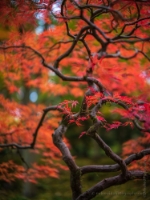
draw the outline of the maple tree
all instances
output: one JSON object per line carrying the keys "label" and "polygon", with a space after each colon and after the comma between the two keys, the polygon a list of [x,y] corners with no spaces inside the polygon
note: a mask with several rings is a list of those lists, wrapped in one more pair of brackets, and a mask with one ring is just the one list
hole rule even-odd
{"label": "maple tree", "polygon": [[[12,160],[0,164],[0,179],[7,181],[12,181],[17,178],[34,182],[38,179],[49,176],[57,177],[59,168],[67,169],[57,161],[61,151],[63,159],[70,171],[72,196],[74,200],[92,199],[106,188],[127,182],[134,179],[150,179],[150,150],[149,146],[150,140],[150,104],[149,89],[150,71],[149,67],[150,55],[149,45],[150,39],[150,5],[149,1],[124,0],[120,1],[116,0],[63,0],[53,1],[47,0],[43,1],[3,0],[0,4],[0,29],[1,33],[0,42],[0,80],[1,84],[0,107],[0,144],[1,152],[6,149],[18,152],[22,160],[21,150],[29,149],[41,155],[41,163],[34,163],[32,167],[27,170],[21,165]],[[117,164],[111,165],[92,165],[79,167],[71,154],[68,141],[64,136],[69,126],[73,124],[80,127],[86,120],[89,124],[89,128],[81,133],[76,137],[91,137],[105,153],[109,157]],[[123,155],[119,157],[101,137],[101,130],[108,130],[116,129],[122,126],[134,128],[141,131],[142,135],[133,140],[127,141],[123,146]],[[60,97],[69,94],[73,99],[67,99],[53,106],[49,101],[47,107],[41,104],[33,104],[28,101],[22,102],[17,95],[35,87],[39,94],[46,94],[47,96]],[[81,191],[81,177],[85,174],[93,172],[116,172],[120,173],[116,176],[104,179],[85,192]],[[34,33],[39,19],[45,24],[41,34]],[[101,109],[109,104],[109,113],[112,118],[110,123]],[[146,167],[145,172],[142,168],[145,161]],[[82,102],[77,101],[78,97],[82,98]]]}

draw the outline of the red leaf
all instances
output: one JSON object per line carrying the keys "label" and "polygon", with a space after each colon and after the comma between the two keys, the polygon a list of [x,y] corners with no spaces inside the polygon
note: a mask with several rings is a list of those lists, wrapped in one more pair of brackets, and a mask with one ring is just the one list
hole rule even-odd
{"label": "red leaf", "polygon": [[117,121],[116,120],[113,124],[109,124],[109,127],[107,127],[108,132],[109,130],[119,128],[117,127],[121,126],[121,122]]}
{"label": "red leaf", "polygon": [[78,102],[79,101],[74,101],[74,99],[71,103],[72,108],[77,106]]}
{"label": "red leaf", "polygon": [[125,126],[126,126],[130,125],[133,130],[134,127],[133,122],[126,122],[122,125]]}
{"label": "red leaf", "polygon": [[87,117],[83,117],[85,116],[77,118],[82,121],[88,120],[87,119]]}
{"label": "red leaf", "polygon": [[85,130],[84,132],[81,132],[80,136],[79,134],[79,138],[80,138],[87,133],[86,132]]}
{"label": "red leaf", "polygon": [[76,120],[75,122],[77,126],[82,126],[82,125],[79,120]]}
{"label": "red leaf", "polygon": [[76,120],[72,119],[70,121],[69,119],[69,124],[74,123],[76,122],[74,121]]}
{"label": "red leaf", "polygon": [[101,121],[107,121],[101,116],[97,116],[97,119]]}

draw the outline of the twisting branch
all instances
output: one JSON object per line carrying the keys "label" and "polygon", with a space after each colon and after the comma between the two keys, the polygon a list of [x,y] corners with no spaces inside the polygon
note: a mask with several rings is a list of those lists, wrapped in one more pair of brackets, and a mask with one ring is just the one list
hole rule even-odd
{"label": "twisting branch", "polygon": [[[88,130],[87,133],[89,135],[97,142],[100,147],[104,150],[106,155],[119,164],[122,172],[123,176],[126,176],[127,172],[126,164],[125,163],[118,155],[114,153],[111,149],[102,139],[97,133],[94,133],[94,130]],[[96,129],[98,128],[93,127]]]}
{"label": "twisting branch", "polygon": [[26,170],[27,172],[30,167],[26,161],[23,157],[20,151],[20,149],[17,149],[17,152],[21,160],[25,165],[27,169],[28,170]]}
{"label": "twisting branch", "polygon": [[62,121],[61,125],[56,129],[53,135],[53,141],[55,145],[60,151],[62,153],[63,159],[67,165],[69,169],[71,174],[71,179],[70,177],[71,182],[72,196],[73,200],[75,200],[81,193],[81,183],[80,176],[81,178],[79,167],[78,167],[73,159],[71,154],[68,148],[65,143],[64,143],[62,139],[64,135],[67,130],[67,126],[66,122]]}
{"label": "twisting branch", "polygon": [[119,185],[127,182],[131,180],[138,179],[143,179],[144,176],[145,178],[145,180],[150,180],[150,176],[147,172],[146,175],[144,171],[128,171],[128,172],[125,177],[121,175],[118,175],[113,177],[107,178],[101,181],[95,185],[85,192],[80,195],[76,200],[89,200],[93,198],[107,188],[108,188],[115,185]]}
{"label": "twisting branch", "polygon": [[93,108],[90,113],[90,115],[93,119],[95,118],[96,120],[96,114],[98,111],[102,106],[104,104],[107,102],[111,102],[117,104],[123,108],[131,113],[135,118],[136,119],[132,119],[133,122],[138,129],[144,132],[150,132],[150,128],[144,128],[141,126],[140,125],[138,122],[138,121],[141,122],[146,122],[143,119],[138,116],[139,115],[133,112],[134,110],[134,108],[136,105],[131,106],[126,104],[126,103],[122,101],[119,99],[114,98],[110,96],[111,97],[105,97],[99,100],[99,101]]}
{"label": "twisting branch", "polygon": [[[118,164],[113,164],[111,165],[88,165],[81,167],[80,166],[81,174],[82,175],[83,175],[87,173],[96,172],[115,172],[120,170],[120,165]],[[124,161],[126,164],[127,165],[131,164],[133,161],[142,159],[144,156],[149,155],[150,155],[150,149],[146,149],[139,152],[140,153],[133,154],[126,158]]]}
{"label": "twisting branch", "polygon": [[90,26],[86,26],[84,27],[83,27],[75,38],[74,41],[69,49],[63,54],[57,58],[54,64],[54,68],[56,68],[57,69],[59,65],[59,62],[66,57],[71,54],[71,53],[75,47],[78,41],[84,32],[85,31],[90,28],[88,27]]}
{"label": "twisting branch", "polygon": [[40,120],[34,133],[33,134],[33,139],[30,145],[25,145],[14,143],[4,144],[0,144],[0,148],[9,147],[20,149],[34,149],[36,142],[36,141],[38,134],[39,130],[43,124],[45,117],[48,112],[52,110],[57,110],[61,112],[64,112],[64,110],[58,106],[51,106],[43,110],[43,115],[42,115]]}
{"label": "twisting branch", "polygon": [[124,35],[123,35],[125,31],[126,27],[132,26],[135,25],[135,26],[130,32],[130,34],[129,32],[127,36],[131,36],[134,32],[136,30],[141,26],[139,25],[138,24],[138,23],[144,20],[149,19],[150,19],[150,17],[145,17],[143,18],[137,19],[136,21],[128,23],[125,23],[121,31],[118,35],[113,38],[113,40],[121,38],[121,36],[126,36]]}
{"label": "twisting branch", "polygon": [[[0,49],[5,49],[3,50],[14,48],[26,48],[32,50],[40,59],[41,57],[41,62],[44,67],[47,68],[52,71],[60,78],[64,81],[68,81],[83,82],[91,82],[95,83],[98,87],[100,91],[104,93],[106,90],[105,88],[100,81],[93,77],[87,77],[85,76],[81,77],[77,76],[79,77],[67,76],[63,75],[57,68],[58,67],[56,67],[59,62],[58,59],[55,64],[55,67],[52,66],[47,64],[45,61],[44,57],[37,51],[31,47],[29,46],[10,46],[6,47],[0,47]],[[62,57],[66,57],[66,54],[65,56],[63,55]],[[61,60],[63,58],[59,59]]]}

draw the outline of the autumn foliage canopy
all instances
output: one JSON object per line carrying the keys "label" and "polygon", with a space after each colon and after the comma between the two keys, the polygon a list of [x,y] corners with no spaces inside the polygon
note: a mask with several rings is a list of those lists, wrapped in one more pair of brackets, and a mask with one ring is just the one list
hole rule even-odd
{"label": "autumn foliage canopy", "polygon": [[[0,180],[12,181],[18,178],[34,182],[38,179],[49,176],[57,177],[60,168],[66,169],[65,165],[60,164],[59,159],[61,155],[71,173],[71,187],[74,199],[90,199],[103,190],[113,185],[120,184],[132,179],[143,179],[143,164],[146,160],[146,178],[150,180],[149,170],[150,172],[150,97],[149,92],[150,86],[150,1],[122,0],[59,0],[55,1],[47,0],[34,1],[30,0],[1,0],[0,5],[0,99],[0,152],[12,151],[21,156],[23,149],[30,149],[36,154],[40,154],[41,160],[40,164],[35,163],[28,170],[13,159],[0,164]],[[103,165],[78,167],[70,152],[70,144],[64,136],[70,126],[81,126],[87,121],[89,125],[88,129],[78,133],[76,139],[87,137],[94,139],[99,146],[116,164],[108,166]],[[137,138],[127,141],[123,146],[121,156],[117,155],[105,142],[101,137],[101,133],[104,129],[108,132],[123,126],[141,132]],[[85,193],[81,192],[80,176],[92,172],[120,171],[120,174],[100,182]],[[45,104],[41,104],[42,100],[32,103],[26,98],[33,89],[42,97],[47,97]],[[111,122],[107,120],[102,110],[109,104],[108,112],[111,118]],[[37,28],[42,21],[41,32]],[[65,96],[65,101],[58,100]]]}

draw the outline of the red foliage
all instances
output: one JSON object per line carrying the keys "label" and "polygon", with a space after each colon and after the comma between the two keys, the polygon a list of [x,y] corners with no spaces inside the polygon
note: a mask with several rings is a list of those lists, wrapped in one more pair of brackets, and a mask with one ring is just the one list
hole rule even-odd
{"label": "red foliage", "polygon": [[[127,156],[142,150],[150,143],[150,109],[149,82],[150,78],[149,61],[150,61],[149,54],[150,19],[149,15],[150,11],[149,2],[145,1],[126,0],[122,1],[110,1],[110,5],[105,1],[64,1],[65,6],[61,5],[56,2],[47,0],[38,2],[17,0],[13,1],[1,0],[0,5],[0,87],[1,92],[0,99],[0,147],[2,152],[4,147],[11,147],[17,151],[21,147],[34,149],[34,153],[39,153],[43,158],[43,163],[40,165],[34,163],[31,169],[25,174],[25,169],[11,161],[5,162],[0,164],[0,179],[7,181],[13,181],[15,178],[26,179],[35,183],[37,178],[43,178],[47,176],[58,177],[58,172],[55,166],[62,168],[65,166],[57,164],[57,160],[60,154],[52,138],[52,134],[59,126],[59,122],[69,125],[73,124],[80,126],[87,120],[91,120],[97,129],[103,127],[108,131],[119,128],[121,126],[131,126],[133,129],[133,122],[142,132],[144,136],[126,142],[123,148],[123,155]],[[27,97],[33,88],[39,94],[40,100],[35,104],[31,103]],[[111,108],[107,107],[107,112],[111,116],[118,114],[121,116],[116,121],[112,116],[112,123],[108,123],[105,114],[102,110],[103,106],[111,104]],[[141,167],[142,159],[130,168],[132,169]],[[39,20],[44,24],[38,27],[42,29],[41,33],[36,32]],[[88,133],[92,135],[94,131],[89,130],[80,134],[79,138]],[[57,105],[49,107],[50,102],[57,102]],[[44,103],[41,100],[45,95],[47,99]],[[9,169],[13,169],[14,173],[10,173]],[[67,139],[63,139],[68,146]],[[22,91],[24,98],[20,96]],[[147,160],[149,156],[142,158]],[[47,104],[47,109],[43,104]]]}

